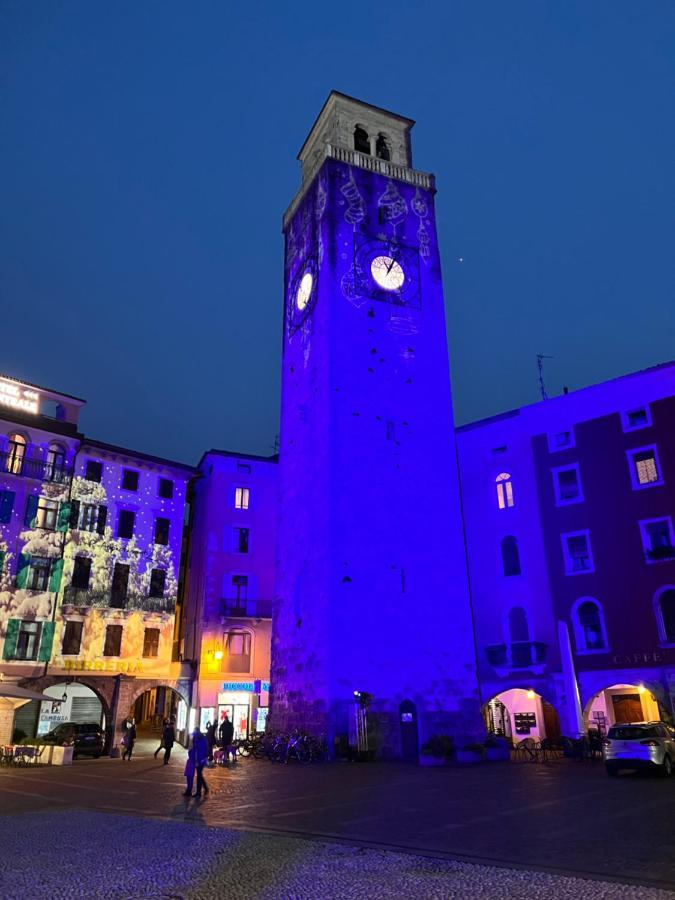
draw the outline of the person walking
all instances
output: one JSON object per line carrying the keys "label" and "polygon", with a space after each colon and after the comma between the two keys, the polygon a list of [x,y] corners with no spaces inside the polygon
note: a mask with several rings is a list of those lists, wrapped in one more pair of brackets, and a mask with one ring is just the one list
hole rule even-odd
{"label": "person walking", "polygon": [[162,733],[160,736],[160,742],[158,747],[154,753],[154,758],[157,758],[157,756],[162,749],[165,749],[164,744],[164,731],[169,721],[167,718],[164,718],[162,724]]}
{"label": "person walking", "polygon": [[172,719],[166,719],[162,735],[162,745],[164,748],[164,757],[163,764],[168,765],[170,759],[172,748],[176,738],[174,720]]}
{"label": "person walking", "polygon": [[187,786],[184,796],[191,796],[193,784],[195,772],[197,776],[197,781],[195,797],[200,798],[203,793],[208,795],[209,789],[203,776],[203,770],[207,763],[208,759],[208,744],[205,735],[203,735],[197,726],[192,733],[192,745],[188,752],[188,758],[184,773],[187,780]]}
{"label": "person walking", "polygon": [[216,722],[209,723],[206,732],[206,738],[208,749],[208,761],[213,763],[213,751],[216,744]]}
{"label": "person walking", "polygon": [[136,727],[133,719],[128,719],[126,730],[122,739],[122,743],[125,748],[121,758],[131,760],[133,750],[136,738]]}
{"label": "person walking", "polygon": [[219,727],[219,735],[222,747],[225,753],[225,759],[228,760],[231,752],[234,760],[237,757],[233,747],[234,727],[233,723],[229,719],[226,713],[225,716]]}

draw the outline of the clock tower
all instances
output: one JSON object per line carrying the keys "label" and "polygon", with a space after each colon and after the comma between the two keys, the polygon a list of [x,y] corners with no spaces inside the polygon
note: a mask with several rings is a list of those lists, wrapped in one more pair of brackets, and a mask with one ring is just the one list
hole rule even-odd
{"label": "clock tower", "polygon": [[285,248],[279,540],[273,630],[270,725],[274,729],[298,728],[333,739],[353,731],[355,691],[372,694],[370,744],[390,755],[415,756],[417,744],[436,731],[467,738],[480,728],[475,656],[461,515],[440,262],[435,224],[433,176],[413,169],[410,138],[412,120],[332,91],[301,150],[302,184],[284,217]]}

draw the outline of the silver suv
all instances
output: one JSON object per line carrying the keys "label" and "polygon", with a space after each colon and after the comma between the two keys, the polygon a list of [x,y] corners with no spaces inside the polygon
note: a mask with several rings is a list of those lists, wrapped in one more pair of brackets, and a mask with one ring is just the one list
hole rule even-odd
{"label": "silver suv", "polygon": [[603,755],[608,774],[615,777],[621,769],[633,769],[646,768],[656,770],[665,777],[670,776],[675,765],[675,730],[661,722],[637,722],[611,726],[603,743]]}

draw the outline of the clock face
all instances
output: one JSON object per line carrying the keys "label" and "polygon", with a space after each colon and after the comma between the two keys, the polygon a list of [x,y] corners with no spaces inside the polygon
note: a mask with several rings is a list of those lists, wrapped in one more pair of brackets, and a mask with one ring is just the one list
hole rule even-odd
{"label": "clock face", "polygon": [[314,280],[312,273],[310,271],[306,271],[301,278],[295,294],[295,304],[298,311],[300,312],[304,311],[308,304],[311,296]]}
{"label": "clock face", "polygon": [[378,255],[372,261],[370,266],[372,277],[379,286],[385,290],[390,291],[397,291],[401,289],[405,280],[405,274],[403,268],[396,258],[386,255]]}

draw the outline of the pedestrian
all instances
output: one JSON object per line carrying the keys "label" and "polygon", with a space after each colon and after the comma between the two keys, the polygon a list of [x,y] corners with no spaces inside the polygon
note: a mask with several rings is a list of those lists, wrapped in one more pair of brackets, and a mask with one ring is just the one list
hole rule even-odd
{"label": "pedestrian", "polygon": [[236,752],[233,747],[234,726],[226,713],[224,718],[219,728],[219,735],[224,752],[226,760],[229,759],[230,752],[233,757],[233,762],[236,757]]}
{"label": "pedestrian", "polygon": [[215,721],[208,724],[206,732],[206,738],[208,749],[208,758],[209,762],[213,762],[213,750],[216,743],[216,724]]}
{"label": "pedestrian", "polygon": [[133,719],[127,719],[127,726],[121,743],[124,745],[125,749],[122,755],[122,760],[126,759],[131,760],[133,750],[136,738],[136,727]]}
{"label": "pedestrian", "polygon": [[164,729],[167,725],[169,721],[167,718],[164,718],[162,724],[162,732],[160,736],[160,742],[158,747],[154,753],[154,758],[156,758],[159,753],[164,747]]}
{"label": "pedestrian", "polygon": [[162,735],[162,745],[164,748],[164,757],[163,764],[168,765],[171,754],[171,751],[176,738],[174,720],[172,719],[166,719]]}
{"label": "pedestrian", "polygon": [[203,770],[207,763],[208,759],[208,744],[205,736],[201,732],[197,726],[192,733],[192,744],[188,752],[188,758],[184,772],[187,780],[187,786],[184,796],[191,796],[193,784],[195,772],[197,776],[197,781],[195,797],[200,798],[203,793],[208,795],[209,790],[203,776]]}

